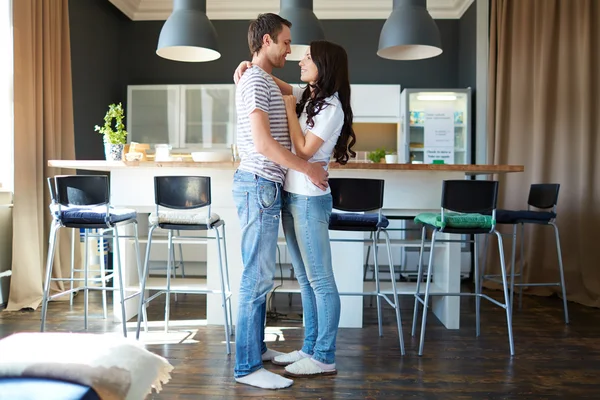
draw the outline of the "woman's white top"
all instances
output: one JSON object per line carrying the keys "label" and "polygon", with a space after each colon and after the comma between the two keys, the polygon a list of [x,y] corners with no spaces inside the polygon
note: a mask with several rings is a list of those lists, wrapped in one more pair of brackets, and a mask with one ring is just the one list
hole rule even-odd
{"label": "woman's white top", "polygon": [[[344,121],[344,113],[337,92],[324,100],[328,105],[324,106],[318,114],[313,117],[314,124],[312,128],[307,127],[307,120],[306,105],[299,119],[300,126],[305,137],[308,131],[322,139],[324,143],[308,162],[315,162],[323,161],[327,163],[325,167],[326,170],[341,131]],[[322,190],[313,184],[307,176],[300,172],[290,169],[288,169],[283,189],[291,193],[311,196],[318,196],[330,193],[330,189]],[[298,103],[302,95],[303,89],[297,87],[293,87],[293,93]],[[292,141],[292,152],[296,154],[294,146]]]}

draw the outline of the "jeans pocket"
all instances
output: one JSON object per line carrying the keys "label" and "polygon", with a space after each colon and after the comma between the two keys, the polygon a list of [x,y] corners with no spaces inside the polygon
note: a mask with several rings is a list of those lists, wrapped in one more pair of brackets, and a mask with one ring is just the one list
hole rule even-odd
{"label": "jeans pocket", "polygon": [[276,183],[270,182],[259,182],[258,187],[258,201],[262,210],[271,208],[275,204],[278,199],[279,191]]}

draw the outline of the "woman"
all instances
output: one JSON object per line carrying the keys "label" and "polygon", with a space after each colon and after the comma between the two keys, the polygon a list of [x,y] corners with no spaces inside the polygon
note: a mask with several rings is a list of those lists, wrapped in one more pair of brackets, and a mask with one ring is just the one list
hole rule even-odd
{"label": "woman", "polygon": [[[305,325],[305,337],[302,349],[274,357],[272,363],[279,365],[286,365],[285,374],[295,377],[336,374],[335,360],[336,340],[340,314],[340,300],[333,273],[328,228],[329,220],[332,210],[332,198],[329,188],[323,191],[317,187],[303,174],[289,169],[285,179],[282,218],[283,228],[296,277],[300,285]],[[344,164],[357,154],[350,148],[357,142],[352,126],[353,115],[350,104],[350,90],[347,55],[342,46],[326,41],[314,41],[299,64],[301,69],[301,80],[309,85],[303,90],[292,86],[278,79],[274,78],[283,93],[293,151],[298,156],[312,162],[329,162],[332,155],[338,163]],[[243,62],[236,71],[237,78],[250,64]]]}

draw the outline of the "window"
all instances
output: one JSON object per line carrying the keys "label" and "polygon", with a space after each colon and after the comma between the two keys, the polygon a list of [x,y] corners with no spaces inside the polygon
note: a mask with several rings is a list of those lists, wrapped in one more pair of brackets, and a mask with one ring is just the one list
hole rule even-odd
{"label": "window", "polygon": [[0,126],[0,183],[3,189],[13,190],[14,184],[14,165],[13,161],[14,149],[14,108],[13,87],[14,83],[13,64],[13,35],[12,12],[12,1],[0,1],[0,54],[6,55],[0,59],[0,120],[2,123]]}

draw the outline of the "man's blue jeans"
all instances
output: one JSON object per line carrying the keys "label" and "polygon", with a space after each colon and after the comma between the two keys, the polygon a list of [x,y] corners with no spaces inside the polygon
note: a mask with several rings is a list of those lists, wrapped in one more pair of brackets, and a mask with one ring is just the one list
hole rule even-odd
{"label": "man's blue jeans", "polygon": [[336,339],[340,316],[340,299],[333,273],[331,251],[328,226],[332,208],[332,198],[330,194],[319,196],[307,196],[284,192],[284,202],[282,216],[282,221],[288,249],[292,259],[293,266],[301,291],[305,328],[305,337],[302,351],[307,354],[312,355],[315,360],[328,364],[335,363]]}
{"label": "man's blue jeans", "polygon": [[239,301],[235,340],[236,344],[236,361],[233,375],[237,378],[242,377],[262,368],[261,354],[267,351],[264,341],[264,331],[266,319],[266,296],[273,287],[276,262],[276,251],[281,211],[282,185],[238,169],[234,175],[233,194],[241,226],[241,248],[243,268],[239,293]]}

